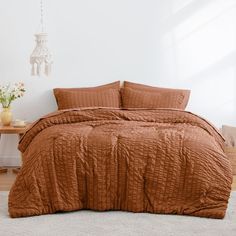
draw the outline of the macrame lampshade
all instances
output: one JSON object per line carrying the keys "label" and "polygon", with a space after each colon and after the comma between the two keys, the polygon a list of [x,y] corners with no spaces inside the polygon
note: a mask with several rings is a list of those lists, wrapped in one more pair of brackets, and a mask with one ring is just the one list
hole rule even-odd
{"label": "macrame lampshade", "polygon": [[52,60],[52,56],[47,47],[47,33],[44,32],[43,17],[43,7],[42,0],[41,1],[41,33],[39,33],[35,34],[36,40],[36,46],[32,53],[30,57],[30,63],[32,67],[31,71],[31,75],[36,76],[34,75],[40,76],[44,74],[47,76],[49,76],[51,72],[51,66],[53,62]]}
{"label": "macrame lampshade", "polygon": [[45,33],[38,33],[40,34],[35,34],[36,40],[36,46],[32,53],[30,58],[30,62],[32,66],[31,75],[36,75],[41,76],[43,73],[48,76],[49,74],[50,76],[52,60],[52,56],[48,49],[46,44],[47,42],[47,34]]}

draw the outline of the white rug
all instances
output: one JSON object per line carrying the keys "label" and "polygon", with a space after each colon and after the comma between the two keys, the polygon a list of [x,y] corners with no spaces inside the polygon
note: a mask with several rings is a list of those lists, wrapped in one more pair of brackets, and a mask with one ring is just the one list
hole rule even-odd
{"label": "white rug", "polygon": [[205,236],[236,236],[236,192],[232,192],[229,206],[227,212],[226,217],[222,220],[184,216],[168,215],[163,215],[142,213],[110,212],[76,211],[78,212],[56,214],[32,217],[13,219],[9,218],[7,208],[7,198],[8,192],[0,192],[0,236],[19,236],[17,235],[25,236],[88,236],[92,235],[99,236],[127,236],[139,236],[143,235],[148,236],[190,236],[194,235]]}

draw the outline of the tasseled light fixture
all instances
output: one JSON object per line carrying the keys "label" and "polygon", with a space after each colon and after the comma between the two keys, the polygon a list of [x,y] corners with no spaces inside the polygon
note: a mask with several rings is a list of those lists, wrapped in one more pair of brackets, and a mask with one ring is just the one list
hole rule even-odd
{"label": "tasseled light fixture", "polygon": [[41,18],[40,22],[41,26],[41,33],[39,33],[35,34],[36,40],[36,46],[32,53],[30,57],[30,64],[32,65],[31,74],[33,76],[41,76],[43,73],[47,76],[49,76],[51,72],[51,66],[53,62],[52,60],[52,56],[47,47],[47,33],[44,32],[44,17],[43,12],[44,14],[43,7],[43,2],[44,1],[40,0],[41,10]]}

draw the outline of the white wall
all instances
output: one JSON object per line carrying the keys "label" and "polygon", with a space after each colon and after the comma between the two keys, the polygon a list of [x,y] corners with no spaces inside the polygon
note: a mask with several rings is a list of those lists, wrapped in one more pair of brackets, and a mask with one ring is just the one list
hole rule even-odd
{"label": "white wall", "polygon": [[[74,0],[44,0],[45,8],[47,32],[49,33],[49,46],[54,55],[53,73],[51,78],[39,78],[30,76],[29,56],[35,44],[33,35],[39,28],[39,0],[0,0],[0,83],[21,81],[25,81],[27,92],[25,97],[12,104],[15,118],[34,120],[44,114],[57,109],[52,93],[52,87],[69,87],[94,86],[118,80],[128,80],[153,85],[178,88],[188,88],[192,90],[190,101],[187,109],[203,116],[219,127],[223,124],[236,125],[236,0]],[[14,148],[18,139],[13,136],[4,136],[0,149],[0,164],[9,165],[17,164],[17,154]]]}

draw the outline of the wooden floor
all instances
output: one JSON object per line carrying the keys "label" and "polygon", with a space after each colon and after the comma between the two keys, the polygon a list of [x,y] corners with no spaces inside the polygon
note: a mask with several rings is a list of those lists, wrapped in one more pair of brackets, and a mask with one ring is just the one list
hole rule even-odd
{"label": "wooden floor", "polygon": [[234,175],[233,178],[232,190],[236,191],[236,175]]}
{"label": "wooden floor", "polygon": [[[0,176],[0,191],[9,191],[12,185],[13,184],[16,177],[16,174],[13,173],[11,168],[9,168],[7,173],[1,173]],[[236,176],[234,176],[232,187],[233,188],[231,189],[236,191]]]}

